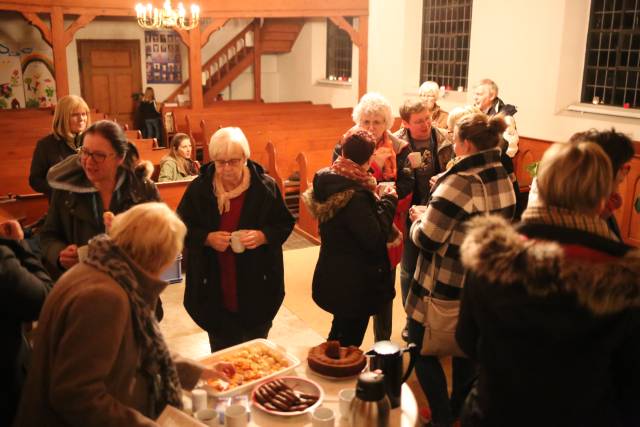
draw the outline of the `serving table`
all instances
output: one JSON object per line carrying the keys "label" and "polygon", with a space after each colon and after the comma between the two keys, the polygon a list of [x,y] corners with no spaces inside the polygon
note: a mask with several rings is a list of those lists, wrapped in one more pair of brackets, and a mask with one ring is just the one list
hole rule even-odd
{"label": "serving table", "polygon": [[[340,417],[338,393],[343,388],[355,388],[357,378],[352,378],[345,380],[331,380],[318,375],[309,369],[307,363],[307,353],[311,347],[323,343],[325,339],[310,328],[305,325],[296,316],[297,322],[287,322],[286,330],[269,336],[270,340],[276,343],[289,353],[295,355],[301,362],[294,372],[286,375],[294,375],[314,381],[321,386],[325,393],[322,406],[332,409],[334,413],[336,427],[348,427],[349,423]],[[401,407],[391,410],[390,417],[390,427],[414,427],[418,418],[417,404],[411,389],[404,383],[402,387]],[[312,426],[311,414],[307,413],[303,415],[288,417],[277,416],[269,414],[251,405],[251,421],[248,426],[276,427],[281,426]]]}

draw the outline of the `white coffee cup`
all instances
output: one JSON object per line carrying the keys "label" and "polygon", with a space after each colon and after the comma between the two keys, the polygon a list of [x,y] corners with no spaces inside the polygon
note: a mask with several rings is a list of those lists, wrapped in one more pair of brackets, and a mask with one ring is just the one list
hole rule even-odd
{"label": "white coffee cup", "polygon": [[197,412],[203,409],[207,409],[207,391],[200,389],[194,389],[192,392],[192,407],[194,412]]}
{"label": "white coffee cup", "polygon": [[217,412],[213,409],[202,409],[196,412],[195,413],[195,418],[208,426],[213,427],[218,426],[217,416],[218,417]]}
{"label": "white coffee cup", "polygon": [[84,245],[77,248],[77,253],[79,262],[80,262],[84,261],[87,257],[88,253],[88,245]]}
{"label": "white coffee cup", "polygon": [[333,410],[329,408],[323,407],[319,407],[313,411],[312,416],[312,427],[334,427],[335,423],[335,419]]}
{"label": "white coffee cup", "polygon": [[231,248],[234,253],[241,253],[245,251],[245,246],[240,242],[240,238],[244,235],[245,232],[241,230],[238,230],[231,233],[231,243],[230,241]]}
{"label": "white coffee cup", "polygon": [[341,389],[338,394],[339,400],[339,406],[341,417],[344,419],[348,419],[350,414],[350,405],[355,395],[355,388],[348,388],[346,389]]}
{"label": "white coffee cup", "polygon": [[229,427],[246,427],[248,424],[249,415],[247,409],[244,405],[239,404],[235,404],[227,407],[225,411],[225,417],[224,426]]}
{"label": "white coffee cup", "polygon": [[412,152],[408,154],[408,159],[410,163],[411,168],[415,169],[416,168],[420,167],[422,162],[422,154],[419,152]]}

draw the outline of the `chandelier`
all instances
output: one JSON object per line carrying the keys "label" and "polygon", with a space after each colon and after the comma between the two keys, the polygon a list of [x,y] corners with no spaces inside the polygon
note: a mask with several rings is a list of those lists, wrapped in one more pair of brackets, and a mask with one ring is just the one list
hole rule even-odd
{"label": "chandelier", "polygon": [[190,17],[186,17],[186,11],[182,3],[178,3],[177,11],[173,9],[170,0],[166,0],[162,8],[160,9],[152,6],[150,3],[145,6],[139,2],[135,7],[138,24],[142,27],[148,29],[174,28],[188,30],[195,28],[199,24],[200,10],[199,6],[192,4],[190,8]]}

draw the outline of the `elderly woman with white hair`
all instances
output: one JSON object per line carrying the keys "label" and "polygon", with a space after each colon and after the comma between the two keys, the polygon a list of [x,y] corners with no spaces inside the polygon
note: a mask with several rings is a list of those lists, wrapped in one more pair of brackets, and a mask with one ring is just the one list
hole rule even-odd
{"label": "elderly woman with white hair", "polygon": [[200,173],[189,185],[178,207],[178,212],[187,226],[186,246],[187,274],[184,304],[187,311],[197,324],[208,332],[212,352],[256,338],[266,338],[284,297],[284,274],[282,246],[293,229],[294,219],[288,210],[275,182],[260,165],[250,160],[249,143],[240,128],[220,128],[212,137],[208,148],[212,162],[202,166]]}
{"label": "elderly woman with white hair", "polygon": [[419,87],[418,95],[425,103],[428,109],[431,113],[433,125],[438,128],[443,129],[447,128],[448,113],[442,109],[437,103],[440,96],[440,90],[438,84],[433,81],[426,81]]}
{"label": "elderly woman with white hair", "polygon": [[63,275],[47,298],[40,314],[31,363],[16,421],[18,426],[154,426],[154,421],[167,405],[182,407],[181,388],[193,388],[199,379],[224,378],[233,374],[233,366],[227,363],[216,365],[213,370],[171,355],[154,316],[154,308],[160,294],[167,285],[159,276],[173,262],[182,249],[186,228],[174,212],[163,203],[146,203],[135,206],[112,219],[109,232],[95,237],[90,241],[87,257]]}
{"label": "elderly woman with white hair", "polygon": [[[393,182],[399,199],[394,220],[397,230],[404,230],[404,220],[410,204],[411,195],[414,188],[414,177],[413,172],[409,166],[408,156],[411,151],[408,143],[391,133],[390,130],[394,122],[391,105],[385,97],[378,93],[370,92],[363,96],[353,110],[352,117],[355,124],[351,131],[360,128],[369,132],[373,135],[375,143],[375,150],[371,158],[370,169],[373,176],[377,181]],[[374,318],[374,337],[376,341],[390,339],[392,331],[392,312],[393,300],[390,300]],[[392,260],[389,282],[391,287],[395,289],[395,268],[399,260]],[[342,143],[338,143],[334,149],[333,158],[334,162],[342,153]]]}

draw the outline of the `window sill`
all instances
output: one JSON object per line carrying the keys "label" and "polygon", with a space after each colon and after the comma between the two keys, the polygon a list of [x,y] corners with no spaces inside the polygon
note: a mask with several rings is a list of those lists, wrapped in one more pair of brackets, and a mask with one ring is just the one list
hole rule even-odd
{"label": "window sill", "polygon": [[595,105],[586,103],[570,104],[566,109],[569,111],[581,113],[588,113],[600,115],[604,115],[628,118],[635,118],[640,119],[640,110],[636,109],[629,109],[618,107],[599,105]]}
{"label": "window sill", "polygon": [[351,87],[353,82],[322,79],[318,79],[316,82],[317,85],[330,86],[347,87]]}

